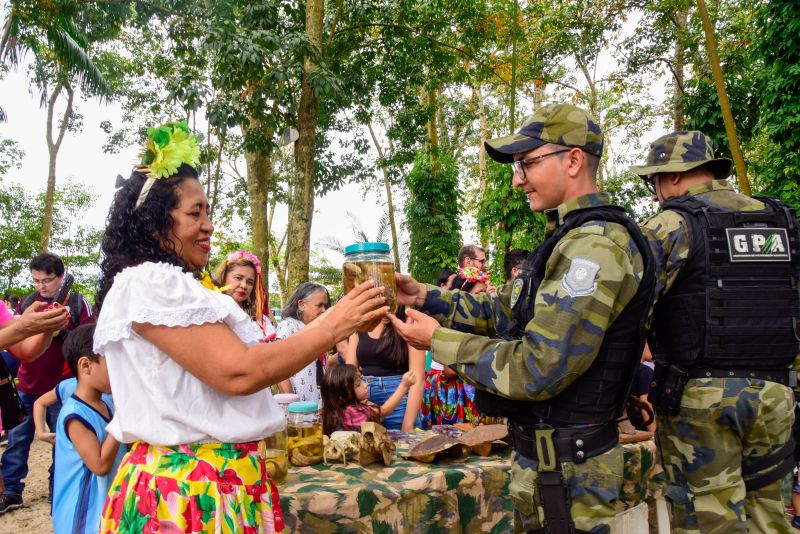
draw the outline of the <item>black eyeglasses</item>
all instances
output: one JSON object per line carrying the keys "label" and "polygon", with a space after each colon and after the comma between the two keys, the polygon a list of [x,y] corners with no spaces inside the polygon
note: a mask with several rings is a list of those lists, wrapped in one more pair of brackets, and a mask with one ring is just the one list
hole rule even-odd
{"label": "black eyeglasses", "polygon": [[534,163],[546,157],[554,155],[563,153],[572,150],[571,148],[567,148],[560,150],[558,150],[541,155],[526,159],[516,160],[512,163],[512,167],[513,173],[521,175],[526,179],[525,171],[525,167]]}
{"label": "black eyeglasses", "polygon": [[656,189],[655,180],[658,176],[658,174],[652,174],[645,177],[644,181],[645,185],[650,192],[654,195],[656,195]]}

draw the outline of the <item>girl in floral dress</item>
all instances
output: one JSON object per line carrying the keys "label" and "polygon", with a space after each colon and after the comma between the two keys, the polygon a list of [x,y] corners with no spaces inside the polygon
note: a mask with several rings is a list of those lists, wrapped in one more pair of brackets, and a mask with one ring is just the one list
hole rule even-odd
{"label": "girl in floral dress", "polygon": [[109,489],[99,532],[282,532],[283,524],[278,491],[268,475],[264,460],[265,438],[282,429],[286,420],[267,389],[309,363],[324,349],[359,328],[369,328],[386,312],[380,289],[363,283],[320,320],[292,339],[268,344],[258,343],[264,333],[233,300],[218,291],[208,275],[198,275],[208,261],[213,226],[209,218],[208,202],[195,170],[200,150],[185,123],[170,123],[150,130],[141,164],[128,180],[120,180],[101,246],[103,254],[101,280],[96,299],[100,312],[94,339],[94,352],[105,355],[116,409],[107,430],[119,441],[131,445]]}

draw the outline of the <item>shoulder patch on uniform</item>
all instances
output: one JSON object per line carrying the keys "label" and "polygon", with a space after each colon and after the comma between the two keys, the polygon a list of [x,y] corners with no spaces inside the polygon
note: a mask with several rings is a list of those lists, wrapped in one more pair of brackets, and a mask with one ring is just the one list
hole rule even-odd
{"label": "shoulder patch on uniform", "polygon": [[586,258],[577,257],[572,260],[569,270],[565,274],[562,280],[562,286],[568,293],[572,297],[593,295],[597,287],[596,280],[597,275],[600,269],[600,265],[596,262]]}
{"label": "shoulder patch on uniform", "polygon": [[521,294],[524,285],[524,281],[520,278],[516,278],[513,283],[512,288],[510,300],[510,308],[513,309],[519,298]]}

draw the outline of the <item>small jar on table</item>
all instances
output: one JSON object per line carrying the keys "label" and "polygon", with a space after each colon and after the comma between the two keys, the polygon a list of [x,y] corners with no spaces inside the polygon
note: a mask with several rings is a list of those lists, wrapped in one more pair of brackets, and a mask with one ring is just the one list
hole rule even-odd
{"label": "small jar on table", "polygon": [[288,405],[288,452],[290,461],[298,456],[309,458],[322,456],[323,450],[323,427],[317,403],[313,402],[294,402]]}

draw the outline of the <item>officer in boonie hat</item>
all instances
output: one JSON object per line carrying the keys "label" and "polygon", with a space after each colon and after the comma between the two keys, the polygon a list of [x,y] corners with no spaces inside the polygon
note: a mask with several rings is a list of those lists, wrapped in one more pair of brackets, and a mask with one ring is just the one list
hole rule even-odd
{"label": "officer in boonie hat", "polygon": [[599,158],[603,156],[603,135],[599,124],[589,112],[570,104],[557,104],[543,107],[527,118],[516,133],[484,142],[489,157],[500,163],[513,163],[515,154],[526,153],[549,143],[570,147],[576,147]]}
{"label": "officer in boonie hat", "polygon": [[666,498],[672,502],[672,532],[791,532],[782,497],[783,480],[794,466],[791,433],[794,405],[792,368],[800,348],[797,335],[800,313],[797,281],[800,259],[789,244],[800,242],[800,225],[788,207],[772,199],[747,197],[735,191],[726,179],[731,171],[731,160],[715,157],[708,137],[699,131],[675,131],[652,142],[645,164],[630,169],[643,178],[663,209],[643,224],[657,260],[659,282],[650,325],[649,344],[657,369],[649,389],[649,400],[657,411],[660,455],[670,490]]}
{"label": "officer in boonie hat", "polygon": [[729,158],[715,158],[711,141],[708,136],[698,131],[675,131],[657,139],[651,143],[645,165],[631,166],[631,171],[644,178],[660,173],[675,172],[685,172],[706,165],[713,173],[716,179],[726,179],[730,174],[732,162]]}

